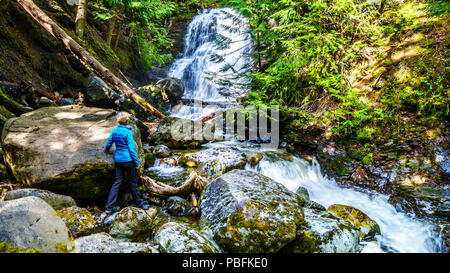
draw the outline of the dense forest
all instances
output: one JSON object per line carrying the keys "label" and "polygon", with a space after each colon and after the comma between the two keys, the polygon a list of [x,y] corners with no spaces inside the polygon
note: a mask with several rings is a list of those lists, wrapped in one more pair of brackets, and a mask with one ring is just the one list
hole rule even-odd
{"label": "dense forest", "polygon": [[[0,0],[0,39],[0,219],[8,219],[21,208],[29,208],[30,218],[45,219],[59,233],[42,235],[36,229],[22,239],[12,231],[20,228],[20,221],[0,222],[0,252],[100,252],[98,245],[106,252],[294,252],[448,252],[450,152],[448,123],[450,112],[449,2],[444,0],[187,0]],[[182,120],[190,128],[205,128],[211,122],[220,125],[222,112],[232,112],[229,105],[279,109],[280,144],[276,150],[263,150],[258,145],[268,142],[259,130],[258,138],[242,141],[211,141],[203,139],[180,139],[173,136],[173,126]],[[113,155],[103,152],[109,134],[121,119],[117,112],[126,112],[136,147],[140,191],[150,207],[143,210],[132,205],[135,196],[122,187],[118,203],[121,210],[108,215],[105,204],[116,173]],[[251,113],[247,113],[244,137],[251,134]]]}

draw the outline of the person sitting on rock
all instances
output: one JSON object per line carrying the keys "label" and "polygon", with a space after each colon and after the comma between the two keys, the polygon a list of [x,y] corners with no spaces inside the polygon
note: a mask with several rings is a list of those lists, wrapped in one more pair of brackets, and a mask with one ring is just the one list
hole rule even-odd
{"label": "person sitting on rock", "polygon": [[106,206],[106,213],[111,213],[118,210],[118,207],[113,207],[117,200],[119,189],[123,180],[124,173],[127,173],[130,179],[130,188],[134,201],[136,207],[144,209],[148,209],[149,205],[143,202],[138,189],[138,175],[137,171],[141,168],[140,162],[138,158],[134,141],[132,129],[127,126],[129,123],[129,116],[119,114],[119,125],[112,130],[106,144],[104,152],[108,153],[113,143],[115,144],[116,148],[114,156],[116,174],[114,182],[109,193],[108,200]]}

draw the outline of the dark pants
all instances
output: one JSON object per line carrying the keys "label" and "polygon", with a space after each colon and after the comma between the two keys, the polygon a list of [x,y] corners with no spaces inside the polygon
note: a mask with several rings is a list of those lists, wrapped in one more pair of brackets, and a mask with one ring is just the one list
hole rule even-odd
{"label": "dark pants", "polygon": [[141,206],[143,203],[142,199],[138,190],[138,178],[137,171],[135,167],[133,162],[115,162],[116,175],[114,183],[111,188],[106,206],[107,209],[113,206],[117,200],[119,192],[120,187],[123,181],[124,172],[125,174],[126,172],[130,179],[130,189],[134,200],[135,206]]}

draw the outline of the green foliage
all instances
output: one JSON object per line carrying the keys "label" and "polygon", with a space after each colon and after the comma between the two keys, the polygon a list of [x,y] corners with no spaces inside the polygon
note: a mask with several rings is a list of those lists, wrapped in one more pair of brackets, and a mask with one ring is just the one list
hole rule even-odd
{"label": "green foliage", "polygon": [[448,14],[450,11],[450,2],[449,2],[446,0],[429,0],[431,1],[427,1],[429,11],[433,14],[437,15]]}

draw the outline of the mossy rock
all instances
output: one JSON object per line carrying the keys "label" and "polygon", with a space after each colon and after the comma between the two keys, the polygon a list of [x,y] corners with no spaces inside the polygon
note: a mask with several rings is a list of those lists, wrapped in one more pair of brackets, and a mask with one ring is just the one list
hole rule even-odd
{"label": "mossy rock", "polygon": [[148,152],[144,154],[145,162],[145,167],[146,169],[152,167],[154,164],[156,159],[154,154],[150,152]]}
{"label": "mossy rock", "polygon": [[211,231],[214,240],[228,252],[255,253],[276,252],[289,242],[295,239],[297,227],[303,223],[304,218],[302,208],[304,201],[297,195],[289,191],[281,184],[265,176],[251,171],[233,170],[216,179],[207,185],[201,196],[200,203],[201,209],[200,228]]}
{"label": "mossy rock", "polygon": [[56,215],[60,217],[64,222],[75,238],[82,236],[90,235],[94,230],[95,226],[95,221],[93,217],[87,209],[74,206],[66,208],[56,211]]}
{"label": "mossy rock", "polygon": [[261,160],[262,160],[263,156],[261,153],[254,153],[256,154],[252,154],[249,159],[251,166],[255,166],[258,165]]}
{"label": "mossy rock", "polygon": [[366,215],[366,214],[359,210],[350,206],[342,205],[331,205],[326,211],[331,213],[337,217],[348,221],[352,223],[356,227],[360,230],[360,237],[363,239],[372,239],[375,235],[380,234],[380,228],[378,224],[373,220]]}
{"label": "mossy rock", "polygon": [[120,242],[144,242],[151,237],[154,227],[153,220],[155,217],[157,212],[153,209],[145,210],[134,207],[126,207],[118,212],[111,227],[109,234],[113,237]]}
{"label": "mossy rock", "polygon": [[39,189],[27,188],[24,189],[20,189],[8,191],[5,197],[5,201],[17,199],[25,197],[32,196],[38,197],[42,199],[48,203],[53,209],[57,210],[77,205],[75,201],[72,197],[53,193],[49,191]]}

